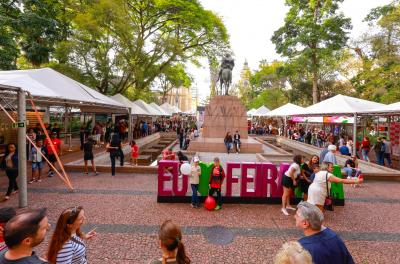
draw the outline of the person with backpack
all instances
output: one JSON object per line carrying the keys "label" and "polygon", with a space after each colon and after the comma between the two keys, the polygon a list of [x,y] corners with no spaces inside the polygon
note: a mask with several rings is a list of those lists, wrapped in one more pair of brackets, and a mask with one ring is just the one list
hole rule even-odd
{"label": "person with backpack", "polygon": [[220,164],[220,160],[217,156],[214,159],[214,164],[211,169],[211,172],[209,182],[210,189],[209,190],[209,196],[213,196],[216,191],[217,196],[216,201],[217,205],[215,208],[216,211],[221,209],[222,204],[221,189],[223,181],[225,177],[225,173],[221,165]]}

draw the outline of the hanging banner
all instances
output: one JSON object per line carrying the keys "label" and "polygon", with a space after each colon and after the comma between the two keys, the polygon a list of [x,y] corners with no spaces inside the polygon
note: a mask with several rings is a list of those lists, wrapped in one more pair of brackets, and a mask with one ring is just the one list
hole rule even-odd
{"label": "hanging banner", "polygon": [[326,123],[335,123],[346,124],[350,124],[354,123],[354,117],[340,116],[324,116],[323,118],[323,122]]}

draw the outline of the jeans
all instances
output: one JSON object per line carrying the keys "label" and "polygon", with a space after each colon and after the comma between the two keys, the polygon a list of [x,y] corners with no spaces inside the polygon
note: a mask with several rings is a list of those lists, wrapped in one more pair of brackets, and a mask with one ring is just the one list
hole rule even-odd
{"label": "jeans", "polygon": [[382,167],[384,164],[384,152],[376,152],[377,164],[381,165]]}
{"label": "jeans", "polygon": [[192,192],[192,204],[195,205],[199,205],[199,198],[197,194],[198,190],[199,184],[191,184]]}
{"label": "jeans", "polygon": [[236,152],[240,152],[240,141],[235,141],[235,146]]}
{"label": "jeans", "polygon": [[384,153],[382,161],[383,164],[381,165],[385,165],[384,162],[385,158],[387,160],[388,164],[388,166],[392,167],[390,166],[392,166],[391,155],[390,153]]}
{"label": "jeans", "polygon": [[18,186],[16,180],[16,179],[18,176],[18,170],[16,169],[6,169],[6,174],[9,180],[9,185],[6,194],[6,196],[11,196],[9,195],[13,192],[11,191],[16,191],[18,190]]}
{"label": "jeans", "polygon": [[227,142],[225,144],[228,154],[229,152],[232,148],[232,144],[233,143]]}
{"label": "jeans", "polygon": [[347,177],[353,177],[353,173],[354,169],[353,168],[345,167],[344,166],[343,170],[347,175]]}
{"label": "jeans", "polygon": [[209,193],[210,196],[213,196],[216,191],[217,195],[216,202],[218,206],[221,206],[222,204],[221,192],[221,188],[210,188]]}
{"label": "jeans", "polygon": [[369,162],[370,160],[368,156],[369,152],[369,150],[367,149],[362,149],[362,156],[363,160],[365,160]]}

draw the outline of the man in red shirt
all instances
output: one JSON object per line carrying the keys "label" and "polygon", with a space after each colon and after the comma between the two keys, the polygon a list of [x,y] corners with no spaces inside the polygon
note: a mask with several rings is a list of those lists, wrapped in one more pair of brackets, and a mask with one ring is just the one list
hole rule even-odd
{"label": "man in red shirt", "polygon": [[217,200],[216,198],[217,205],[214,210],[220,210],[222,205],[221,191],[221,187],[224,179],[225,177],[225,173],[221,165],[220,166],[220,161],[218,157],[214,157],[214,165],[212,166],[210,178],[209,182],[210,188],[209,192],[209,196],[213,196],[216,191],[217,195]]}
{"label": "man in red shirt", "polygon": [[[45,143],[44,143],[47,149],[48,157],[49,162],[50,162],[54,167],[57,160],[55,155],[55,152],[58,154],[59,157],[61,154],[62,144],[61,140],[56,137],[57,135],[57,133],[53,132],[51,135],[51,142],[53,143],[55,151],[54,152],[49,140],[47,138],[45,141]],[[49,177],[53,177],[54,175],[54,173],[53,169],[49,166],[48,178]]]}

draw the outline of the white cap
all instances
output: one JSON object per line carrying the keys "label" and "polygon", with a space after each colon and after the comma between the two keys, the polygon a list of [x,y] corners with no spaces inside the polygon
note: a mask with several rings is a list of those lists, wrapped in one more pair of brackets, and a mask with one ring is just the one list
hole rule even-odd
{"label": "white cap", "polygon": [[199,162],[199,158],[197,156],[193,158],[194,163],[195,162]]}
{"label": "white cap", "polygon": [[335,145],[329,145],[328,148],[329,151],[336,151],[337,149]]}

